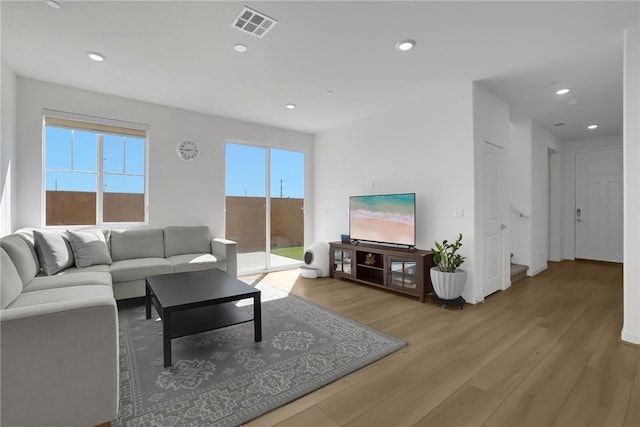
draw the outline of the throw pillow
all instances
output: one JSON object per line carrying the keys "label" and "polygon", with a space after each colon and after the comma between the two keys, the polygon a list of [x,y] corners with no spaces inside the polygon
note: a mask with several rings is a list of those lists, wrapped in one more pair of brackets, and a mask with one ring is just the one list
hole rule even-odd
{"label": "throw pillow", "polygon": [[69,242],[65,235],[59,232],[42,232],[34,229],[33,234],[36,251],[43,271],[45,275],[52,275],[63,269],[74,266],[74,256]]}
{"label": "throw pillow", "polygon": [[103,233],[99,231],[95,232],[91,231],[77,231],[67,230],[67,232],[75,258],[75,265],[79,268],[86,267],[97,264],[111,264],[112,260],[108,250],[106,239]]}

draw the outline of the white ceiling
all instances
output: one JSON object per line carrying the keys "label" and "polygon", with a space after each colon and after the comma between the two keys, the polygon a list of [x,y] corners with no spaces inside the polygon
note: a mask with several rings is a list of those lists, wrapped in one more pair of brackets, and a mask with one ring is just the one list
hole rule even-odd
{"label": "white ceiling", "polygon": [[[313,133],[328,130],[419,96],[424,88],[446,81],[477,81],[509,103],[520,116],[532,118],[564,141],[622,133],[622,65],[623,29],[639,23],[639,1],[494,2],[374,1],[284,1],[278,2],[256,1],[59,1],[64,8],[55,10],[42,1],[2,1],[2,57],[19,75],[170,106]],[[262,40],[230,27],[244,4],[280,21]],[[407,37],[418,41],[413,51],[401,52],[394,49],[396,42]],[[573,92],[561,98],[554,94],[554,81],[569,86]],[[108,58],[102,64],[88,60],[85,51],[98,51]],[[248,52],[239,55],[232,49],[237,42],[248,46]],[[591,121],[601,124],[597,131],[585,130]],[[286,103],[297,103],[298,109],[286,110]],[[556,122],[564,122],[566,126],[554,127]]]}

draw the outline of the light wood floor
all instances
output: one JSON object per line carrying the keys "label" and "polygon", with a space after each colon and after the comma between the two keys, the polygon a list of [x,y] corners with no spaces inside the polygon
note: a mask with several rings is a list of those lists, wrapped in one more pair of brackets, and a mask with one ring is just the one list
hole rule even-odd
{"label": "light wood floor", "polygon": [[420,304],[416,299],[338,279],[303,279],[296,270],[268,274],[263,280],[375,328],[407,341],[408,346],[360,370],[251,422],[247,426],[368,426],[563,426],[640,426],[640,348],[619,342],[622,325],[622,265],[581,261],[566,261],[561,263],[550,263],[549,269],[535,277],[515,282],[511,288],[488,297],[484,304],[468,305],[462,310],[455,308],[442,309],[433,303]]}

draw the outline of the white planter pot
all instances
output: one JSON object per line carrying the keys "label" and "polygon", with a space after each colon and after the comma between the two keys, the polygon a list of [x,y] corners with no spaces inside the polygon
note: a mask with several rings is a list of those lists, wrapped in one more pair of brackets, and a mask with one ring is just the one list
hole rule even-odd
{"label": "white planter pot", "polygon": [[461,296],[466,282],[467,272],[459,268],[454,272],[442,272],[436,267],[432,267],[430,271],[430,275],[434,291],[439,298],[449,300],[455,299]]}

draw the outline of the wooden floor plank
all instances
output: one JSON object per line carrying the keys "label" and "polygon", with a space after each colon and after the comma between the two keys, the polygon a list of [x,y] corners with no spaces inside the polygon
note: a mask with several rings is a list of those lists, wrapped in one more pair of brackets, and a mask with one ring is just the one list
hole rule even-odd
{"label": "wooden floor plank", "polygon": [[291,419],[295,419],[296,415],[312,407],[321,401],[341,390],[345,389],[350,386],[348,379],[343,378],[317,390],[289,404],[274,410],[244,425],[246,427],[260,427],[273,426]]}
{"label": "wooden floor plank", "polygon": [[590,355],[584,350],[575,350],[569,346],[557,344],[551,349],[540,362],[507,398],[484,424],[489,427],[503,427],[507,426],[522,427],[530,426],[534,427],[551,425],[567,397],[572,390],[588,361]]}
{"label": "wooden floor plank", "polygon": [[317,407],[313,406],[304,410],[289,418],[274,425],[278,427],[302,427],[300,426],[309,427],[339,427],[339,425],[335,423]]}
{"label": "wooden floor plank", "polygon": [[557,341],[561,335],[557,332],[536,325],[523,336],[496,358],[468,382],[482,390],[501,396],[503,400],[510,394],[539,363]]}
{"label": "wooden floor plank", "polygon": [[472,427],[481,426],[484,421],[491,415],[495,407],[499,405],[503,399],[499,396],[478,388],[468,383],[452,394],[439,405],[431,411],[414,425],[421,427]]}
{"label": "wooden floor plank", "polygon": [[640,357],[638,357],[638,361],[635,372],[633,386],[631,393],[629,397],[627,409],[625,417],[624,427],[629,427],[636,426],[640,425]]}
{"label": "wooden floor plank", "polygon": [[549,263],[549,268],[541,274],[518,281],[509,289],[492,295],[482,304],[468,305],[462,310],[451,308],[443,310],[431,301],[421,305],[416,299],[339,279],[308,279],[299,277],[297,270],[269,273],[263,281],[409,342],[406,347],[313,393],[253,421],[249,426],[293,425],[334,426],[568,426],[572,425],[633,426],[640,425],[640,348],[619,342],[622,320],[622,267],[618,264],[577,261]]}

